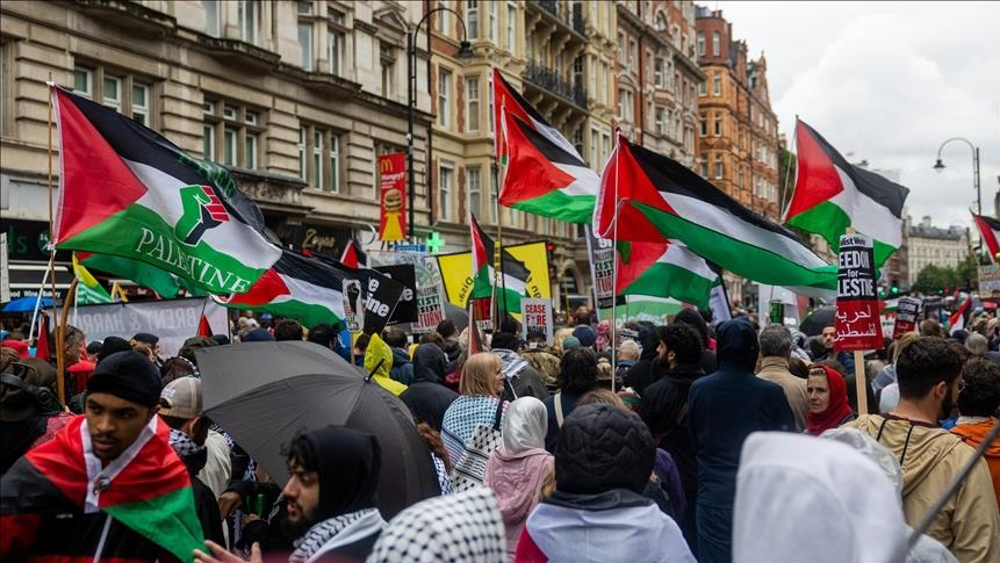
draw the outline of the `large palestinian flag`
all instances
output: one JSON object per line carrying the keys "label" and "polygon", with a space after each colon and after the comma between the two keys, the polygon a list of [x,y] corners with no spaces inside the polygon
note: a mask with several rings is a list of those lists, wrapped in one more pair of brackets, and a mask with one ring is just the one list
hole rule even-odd
{"label": "large palestinian flag", "polygon": [[275,315],[299,320],[307,329],[322,323],[334,325],[344,320],[343,273],[318,260],[309,258],[284,249],[279,260],[245,293],[232,295],[227,301],[219,300],[220,304],[232,308],[269,312]]}
{"label": "large palestinian flag", "polygon": [[616,254],[618,265],[616,293],[620,295],[642,295],[671,298],[708,309],[711,289],[721,281],[719,276],[706,261],[678,241],[673,240],[668,243],[630,242],[620,241]]}
{"label": "large palestinian flag", "polygon": [[[169,427],[157,416],[153,416],[134,443],[102,471],[102,462],[93,453],[85,416],[78,416],[71,421],[51,440],[31,450],[3,475],[0,490],[0,522],[4,531],[3,548],[36,537],[35,545],[44,547],[43,552],[65,554],[68,561],[94,558],[99,532],[92,534],[94,543],[80,542],[81,538],[52,535],[52,530],[36,529],[39,516],[51,516],[75,510],[85,513],[104,512],[116,521],[149,540],[180,561],[191,563],[194,549],[204,549],[202,528],[197,516],[188,471],[169,444]],[[103,545],[103,561],[128,561],[129,553],[118,554],[115,541]]]}
{"label": "large palestinian flag", "polygon": [[493,75],[496,157],[507,165],[499,200],[499,204],[543,216],[576,223],[589,223],[592,217],[593,207],[600,182],[598,175],[588,167],[573,145],[543,118],[540,113],[508,84],[495,67]]}
{"label": "large palestinian flag", "polygon": [[996,264],[1000,261],[1000,219],[973,214],[974,220],[980,232],[983,243],[990,257],[991,263]]}
{"label": "large palestinian flag", "polygon": [[612,229],[617,197],[623,204],[618,214],[618,239],[625,240],[668,243],[670,239],[677,239],[698,255],[733,273],[761,283],[828,290],[836,290],[837,268],[827,264],[791,232],[744,207],[714,186],[678,162],[628,142],[619,134],[617,145],[602,177],[602,189],[595,212],[594,231],[597,236],[607,238]]}
{"label": "large palestinian flag", "polygon": [[138,260],[174,274],[207,291],[222,294],[245,292],[280,257],[280,249],[267,241],[260,232],[260,211],[238,190],[228,170],[215,164],[193,159],[163,137],[128,118],[91,101],[54,86],[50,89],[60,131],[60,195],[54,240],[57,248],[94,252]]}
{"label": "large palestinian flag", "polygon": [[[494,267],[495,249],[494,241],[481,229],[474,215],[470,213],[470,227],[472,242],[472,256],[473,290],[470,298],[488,298],[494,295],[493,283],[496,278]],[[507,250],[503,248],[500,260],[502,275],[497,284],[495,297],[497,306],[509,312],[520,313],[521,308],[520,303],[521,296],[525,294],[526,286],[530,273],[525,264],[512,256]]]}
{"label": "large palestinian flag", "polygon": [[839,238],[850,227],[873,238],[876,265],[880,266],[902,243],[902,209],[909,192],[907,188],[894,183],[879,175],[848,163],[823,137],[803,121],[798,121],[796,126],[797,172],[795,190],[785,215],[785,222],[790,225],[822,236],[836,253],[839,248]]}

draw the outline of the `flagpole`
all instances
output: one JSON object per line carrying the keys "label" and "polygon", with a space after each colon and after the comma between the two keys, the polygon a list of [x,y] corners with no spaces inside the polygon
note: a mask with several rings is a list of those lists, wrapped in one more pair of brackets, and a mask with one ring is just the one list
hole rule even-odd
{"label": "flagpole", "polygon": [[[51,74],[49,72],[49,97],[47,127],[47,188],[49,223],[49,239],[48,244],[50,253],[49,270],[53,314],[54,332],[57,348],[57,387],[60,404],[65,406],[65,366],[64,335],[65,318],[60,319],[56,286],[54,263],[56,251],[53,241],[54,237],[53,182],[53,144],[52,140],[53,120],[53,103],[52,98],[54,85]],[[71,299],[71,292],[75,289],[76,279],[74,278],[66,298]],[[64,304],[62,317],[65,317],[66,311]]]}
{"label": "flagpole", "polygon": [[[614,152],[615,164],[615,208],[613,218],[613,238],[612,255],[613,259],[612,278],[612,310],[610,326],[611,344],[611,365],[615,368],[617,359],[616,355],[617,349],[617,287],[618,265],[617,251],[618,233],[618,218],[621,205],[619,198],[619,152],[621,141],[621,133],[618,129],[616,137],[616,147]],[[616,392],[616,378],[617,370],[613,369],[611,384],[612,393]]]}
{"label": "flagpole", "polygon": [[[786,168],[786,173],[782,189],[781,198],[781,217],[779,217],[779,221],[784,221],[787,210],[785,208],[788,181],[790,176],[790,172],[792,161],[790,149],[786,148],[788,155],[788,160]],[[796,127],[794,128],[791,142],[796,141],[796,133],[799,117],[796,113],[795,119]]]}
{"label": "flagpole", "polygon": [[[498,261],[499,269],[499,277],[501,284],[503,303],[503,311],[497,313],[498,322],[494,330],[498,331],[508,310],[507,303],[506,284],[504,275],[503,258],[502,227],[502,217],[498,198],[496,203],[497,213],[497,255],[493,259]],[[494,154],[494,161],[492,167],[492,173],[495,190],[499,197],[499,167]],[[494,283],[494,295],[495,293],[496,283]]]}
{"label": "flagpole", "polygon": [[34,332],[36,328],[36,322],[38,315],[45,286],[47,282],[54,258],[54,252],[50,257],[49,265],[46,269],[43,275],[43,279],[40,285],[33,312],[32,319],[29,331],[29,341],[33,339],[35,333]]}

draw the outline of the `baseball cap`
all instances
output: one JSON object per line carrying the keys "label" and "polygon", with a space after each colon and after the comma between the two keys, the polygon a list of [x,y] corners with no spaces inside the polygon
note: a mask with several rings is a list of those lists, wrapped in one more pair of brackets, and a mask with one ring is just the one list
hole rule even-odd
{"label": "baseball cap", "polygon": [[141,332],[134,335],[132,339],[136,341],[141,342],[150,346],[154,346],[159,342],[159,337],[150,333]]}
{"label": "baseball cap", "polygon": [[171,381],[162,391],[160,397],[160,415],[188,420],[202,414],[202,406],[201,383],[200,379],[192,376],[186,376]]}

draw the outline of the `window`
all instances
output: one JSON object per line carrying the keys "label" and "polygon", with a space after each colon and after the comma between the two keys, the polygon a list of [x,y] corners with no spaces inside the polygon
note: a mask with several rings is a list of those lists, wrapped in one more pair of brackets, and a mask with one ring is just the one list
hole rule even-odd
{"label": "window", "polygon": [[246,133],[245,158],[245,164],[246,168],[253,169],[257,169],[258,139],[258,135],[254,133]]}
{"label": "window", "polygon": [[314,128],[312,139],[312,184],[319,189],[325,189],[324,159],[323,155],[324,149],[325,132]]}
{"label": "window", "polygon": [[700,163],[700,175],[707,180],[708,176],[708,164],[707,159],[703,158]]}
{"label": "window", "polygon": [[132,119],[145,126],[149,126],[149,86],[139,83],[133,82],[131,106],[132,108]]}
{"label": "window", "polygon": [[601,161],[603,165],[610,155],[611,150],[610,133],[603,133],[602,136],[603,153]]}
{"label": "window", "polygon": [[712,56],[716,57],[720,56],[720,34],[717,32],[712,32]]}
{"label": "window", "polygon": [[466,19],[465,23],[468,37],[469,40],[475,40],[479,38],[478,9],[479,0],[467,0],[465,15]]}
{"label": "window", "polygon": [[208,161],[218,159],[223,165],[254,169],[260,166],[261,143],[265,132],[260,113],[237,104],[211,100],[206,100],[203,104],[203,153]]}
{"label": "window", "polygon": [[[445,35],[449,35],[451,26],[450,23],[450,12],[447,10],[439,10],[436,15],[437,22],[436,26],[438,31]],[[445,0],[438,0],[438,7],[450,7]]]}
{"label": "window", "polygon": [[714,175],[715,179],[722,179],[724,171],[723,160],[722,156],[717,154],[715,157],[715,168]]}
{"label": "window", "polygon": [[328,58],[330,62],[330,73],[337,76],[345,76],[344,60],[345,48],[345,35],[342,31],[336,30],[331,28],[328,33]]}
{"label": "window", "polygon": [[590,155],[590,167],[596,169],[599,165],[599,131],[593,128],[591,132]]}
{"label": "window", "polygon": [[391,97],[393,93],[393,77],[395,72],[394,65],[394,61],[388,61],[383,58],[381,65],[381,91],[383,97]]}
{"label": "window", "polygon": [[722,131],[723,127],[722,122],[722,118],[721,114],[716,113],[713,118],[714,124],[713,131],[714,136],[718,137],[722,135]]}
{"label": "window", "polygon": [[699,96],[703,96],[707,95],[707,83],[704,81],[700,81],[698,84],[698,94]]}
{"label": "window", "polygon": [[466,104],[465,108],[466,118],[466,132],[478,132],[480,124],[480,96],[479,77],[467,77],[465,84],[465,92]]}
{"label": "window", "polygon": [[206,124],[203,128],[203,159],[211,161],[216,161],[215,142],[215,128],[211,125]]}
{"label": "window", "polygon": [[306,128],[299,128],[299,136],[297,146],[298,157],[299,177],[302,181],[307,181],[307,154],[306,150],[308,131]]}
{"label": "window", "polygon": [[446,129],[450,128],[451,120],[451,110],[450,106],[451,92],[451,72],[439,67],[438,94],[438,103],[439,125]]}
{"label": "window", "polygon": [[220,35],[219,16],[219,12],[220,6],[218,0],[202,0],[202,5],[205,11],[205,33],[216,37]]}
{"label": "window", "polygon": [[638,59],[637,42],[634,40],[629,40],[629,59],[628,66],[633,72],[637,70],[638,63]]}
{"label": "window", "polygon": [[237,139],[238,133],[236,129],[227,127],[224,129],[223,140],[223,164],[227,166],[236,166]]}
{"label": "window", "polygon": [[488,117],[489,133],[493,134],[495,125],[494,122],[494,100],[493,81],[492,72],[488,74],[488,106],[487,110]]}
{"label": "window", "polygon": [[259,17],[259,3],[255,0],[239,0],[238,5],[238,23],[242,41],[253,44],[257,43],[257,29]]}
{"label": "window", "polygon": [[512,54],[516,54],[516,37],[517,15],[517,9],[516,5],[512,3],[508,3],[507,8],[507,50]]}
{"label": "window", "polygon": [[655,122],[657,133],[661,136],[665,134],[665,112],[663,108],[657,107],[655,110]]}
{"label": "window", "polygon": [[481,199],[481,182],[480,167],[469,167],[466,172],[466,183],[468,191],[469,210],[478,217],[481,217],[482,204]]}
{"label": "window", "polygon": [[330,177],[329,190],[335,193],[340,193],[339,173],[340,169],[339,146],[339,138],[335,133],[331,133],[329,145],[329,161]]}
{"label": "window", "polygon": [[654,81],[655,85],[661,87],[665,84],[663,82],[664,60],[660,57],[656,57],[654,65]]}
{"label": "window", "polygon": [[498,2],[492,1],[488,3],[489,5],[489,38],[492,44],[496,44],[498,40],[499,30]]}
{"label": "window", "polygon": [[697,35],[697,53],[699,57],[705,57],[705,40],[704,33],[700,32]]}
{"label": "window", "polygon": [[454,165],[448,162],[442,161],[439,167],[438,190],[439,188],[439,220],[444,221],[450,221],[452,213],[451,196],[454,179]]}
{"label": "window", "polygon": [[627,64],[627,53],[625,45],[625,35],[620,31],[617,35],[617,53],[619,58],[619,62],[623,64]]}
{"label": "window", "polygon": [[703,113],[700,117],[700,136],[705,137],[708,135],[707,130],[707,118]]}
{"label": "window", "polygon": [[89,69],[81,67],[74,67],[74,92],[84,97],[89,98],[93,98],[93,71]]}
{"label": "window", "polygon": [[301,64],[302,68],[308,71],[313,71],[313,24],[310,20],[298,23],[298,38],[302,53],[301,56]]}
{"label": "window", "polygon": [[713,73],[713,96],[717,96],[721,95],[721,76],[717,73]]}
{"label": "window", "polygon": [[103,81],[103,105],[116,111],[120,111],[121,107],[121,91],[122,79],[117,77],[105,74]]}

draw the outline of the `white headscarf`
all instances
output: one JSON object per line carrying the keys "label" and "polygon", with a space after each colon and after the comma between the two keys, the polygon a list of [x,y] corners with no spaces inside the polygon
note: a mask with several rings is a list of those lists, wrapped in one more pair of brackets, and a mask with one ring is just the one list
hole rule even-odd
{"label": "white headscarf", "polygon": [[502,433],[504,453],[508,455],[514,455],[533,448],[544,448],[544,443],[547,430],[547,412],[543,403],[535,397],[526,396],[513,401],[506,410]]}
{"label": "white headscarf", "polygon": [[[874,561],[896,563],[903,561],[906,542],[906,531],[901,505],[895,488],[876,463],[851,447],[836,441],[780,432],[757,432],[749,436],[743,445],[734,506],[733,563],[763,562],[786,563],[809,561],[815,563],[845,563]],[[800,530],[812,530],[810,534],[802,534]]]}

